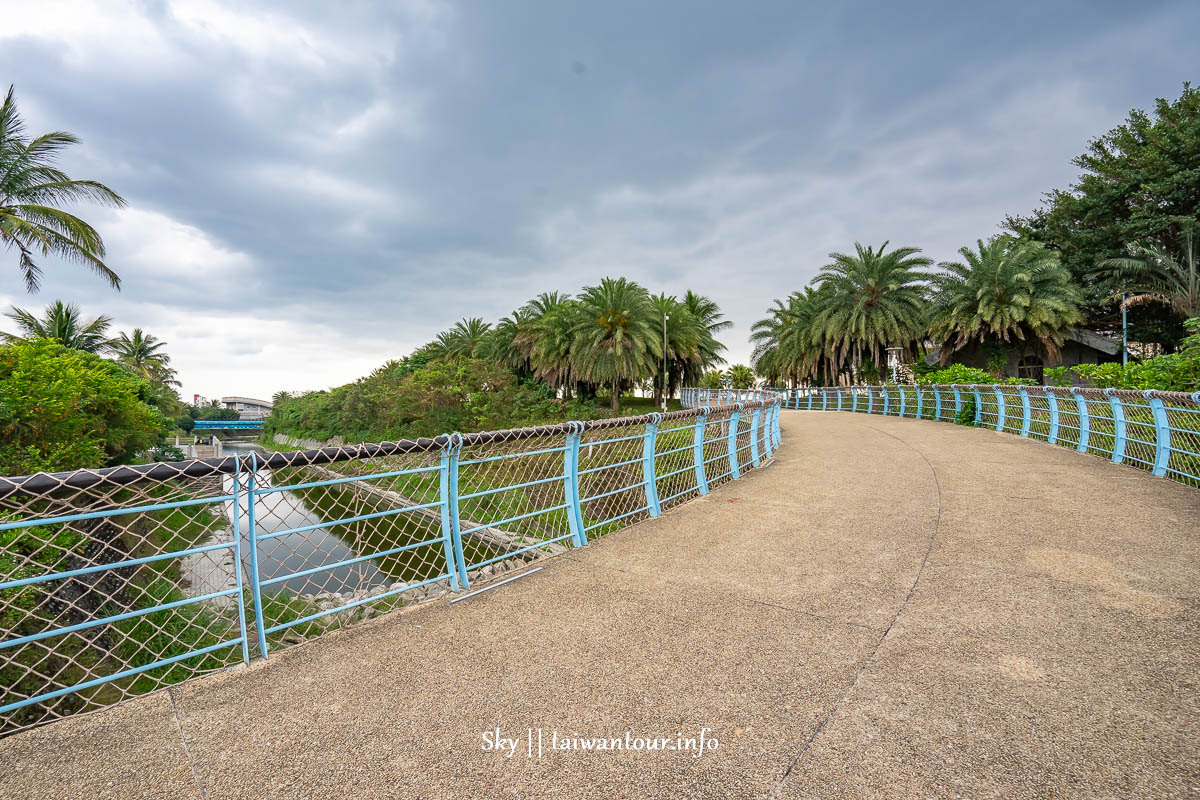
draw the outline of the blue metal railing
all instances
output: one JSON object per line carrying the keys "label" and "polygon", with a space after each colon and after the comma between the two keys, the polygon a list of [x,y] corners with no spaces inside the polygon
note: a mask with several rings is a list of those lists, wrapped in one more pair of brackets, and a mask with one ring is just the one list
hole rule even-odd
{"label": "blue metal railing", "polygon": [[264,422],[260,419],[252,420],[219,420],[215,419],[207,420],[198,420],[194,421],[193,425],[195,430],[261,430]]}
{"label": "blue metal railing", "polygon": [[283,453],[253,452],[201,460],[0,479],[0,653],[0,734],[97,708],[200,674],[268,657],[275,649],[423,598],[468,590],[475,582],[658,515],[768,462],[780,445],[780,393],[726,392],[701,408],[637,417]]}
{"label": "blue metal railing", "polygon": [[[1192,486],[1200,486],[1200,393],[1008,385],[888,385],[877,386],[815,387],[761,390],[779,395],[784,409],[811,410],[837,410],[969,424],[1090,453]],[[704,398],[707,390],[694,390],[685,405]]]}

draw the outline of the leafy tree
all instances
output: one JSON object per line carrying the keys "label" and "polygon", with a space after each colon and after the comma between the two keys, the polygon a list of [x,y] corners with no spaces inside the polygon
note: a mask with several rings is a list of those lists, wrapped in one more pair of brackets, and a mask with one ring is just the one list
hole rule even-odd
{"label": "leafy tree", "polygon": [[52,340],[67,348],[93,353],[104,353],[112,350],[112,341],[106,336],[112,320],[103,314],[85,324],[78,306],[56,301],[47,307],[42,317],[38,318],[28,310],[12,306],[6,316],[15,322],[20,334],[0,333],[4,340],[10,342],[43,338]]}
{"label": "leafy tree", "polygon": [[728,369],[726,374],[733,389],[753,389],[756,383],[756,377],[754,371],[748,366],[739,364],[733,366]]}
{"label": "leafy tree", "polygon": [[[1177,255],[1184,252],[1188,229],[1200,215],[1200,93],[1186,82],[1178,100],[1157,99],[1152,114],[1135,108],[1121,125],[1089,142],[1085,152],[1072,161],[1083,173],[1068,189],[1047,193],[1045,206],[1028,216],[1009,216],[1004,226],[1016,234],[1042,242],[1059,251],[1063,263],[1077,282],[1090,288],[1085,297],[1090,325],[1108,331],[1120,330],[1120,309],[1111,299],[1122,290],[1119,284],[1091,284],[1086,279],[1105,260],[1122,257],[1131,242]],[[1161,341],[1155,336],[1176,335],[1174,326],[1145,329],[1131,317],[1131,334],[1137,341]],[[1162,343],[1174,346],[1174,338]]]}
{"label": "leafy tree", "polygon": [[1167,306],[1178,313],[1190,317],[1200,317],[1200,262],[1190,228],[1185,236],[1181,257],[1177,258],[1170,252],[1157,245],[1137,244],[1130,246],[1128,256],[1102,261],[1096,272],[1126,291],[1132,290],[1135,294],[1125,300],[1127,305],[1154,303]]}
{"label": "leafy tree", "polygon": [[24,137],[24,126],[15,102],[14,89],[11,85],[0,108],[0,244],[17,251],[17,266],[28,292],[38,291],[42,271],[34,255],[55,256],[82,264],[95,272],[112,286],[119,289],[121,279],[103,261],[105,247],[97,231],[81,219],[63,210],[63,206],[88,200],[117,208],[125,205],[124,199],[104,185],[94,181],[72,179],[54,166],[58,154],[68,146],[80,142],[76,136],[60,131],[46,133],[31,139]]}
{"label": "leafy tree", "polygon": [[68,348],[47,339],[16,342],[0,349],[0,474],[24,474],[39,471],[54,471],[128,463],[139,452],[157,444],[168,427],[160,412],[151,405],[153,387],[115,364],[94,354]]}
{"label": "leafy tree", "polygon": [[724,385],[724,373],[718,370],[710,370],[705,372],[698,383],[700,388],[713,389],[721,389]]}
{"label": "leafy tree", "polygon": [[111,349],[118,361],[136,375],[150,382],[168,386],[179,386],[175,371],[170,367],[170,357],[163,350],[166,343],[136,327],[131,335],[123,332],[111,343]]}
{"label": "leafy tree", "polygon": [[971,342],[1024,340],[1031,336],[1039,341],[1052,361],[1056,359],[1070,327],[1084,321],[1079,309],[1080,293],[1055,253],[1037,242],[1023,242],[1008,236],[998,236],[987,242],[977,241],[977,250],[961,247],[962,261],[939,264],[943,272],[932,280],[936,290],[932,335],[943,341],[942,358],[944,363],[956,352]]}
{"label": "leafy tree", "polygon": [[598,285],[585,288],[579,299],[579,314],[572,331],[574,337],[571,350],[572,373],[584,380],[611,385],[612,390],[611,405],[613,413],[619,412],[619,396],[623,384],[653,375],[655,359],[660,356],[662,346],[656,331],[656,321],[646,290],[638,284],[623,278],[605,278]]}

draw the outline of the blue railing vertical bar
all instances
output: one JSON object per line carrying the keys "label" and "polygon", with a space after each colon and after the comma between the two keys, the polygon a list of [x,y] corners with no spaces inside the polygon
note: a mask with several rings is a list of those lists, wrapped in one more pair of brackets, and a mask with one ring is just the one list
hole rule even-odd
{"label": "blue railing vertical bar", "polygon": [[1049,424],[1047,438],[1048,444],[1056,444],[1058,440],[1060,419],[1059,414],[1058,398],[1054,391],[1048,389],[1046,393],[1048,406],[1049,420]]}
{"label": "blue railing vertical bar", "polygon": [[1022,413],[1022,422],[1019,436],[1027,438],[1029,436],[1032,420],[1031,406],[1030,399],[1027,389],[1021,386],[1018,390],[1021,401]]}
{"label": "blue railing vertical bar", "polygon": [[579,481],[579,455],[582,424],[572,422],[566,436],[566,446],[564,450],[564,495],[568,508],[568,522],[575,547],[584,547],[587,543],[582,518]]}
{"label": "blue railing vertical bar", "polygon": [[1120,463],[1124,460],[1127,440],[1126,420],[1121,400],[1111,390],[1105,390],[1108,395],[1111,408],[1114,426],[1114,438],[1111,457],[1114,463]]}
{"label": "blue railing vertical bar", "polygon": [[646,423],[643,438],[643,449],[642,464],[644,487],[646,502],[650,516],[655,517],[662,515],[659,503],[655,470],[656,437],[661,414],[655,413],[650,415],[652,420]]}
{"label": "blue railing vertical bar", "polygon": [[761,410],[755,409],[751,415],[750,433],[751,462],[753,467],[760,467],[759,439],[759,424]]}
{"label": "blue railing vertical bar", "polygon": [[738,462],[737,445],[737,439],[740,422],[740,407],[731,414],[729,422],[728,441],[728,456],[730,473],[734,479],[740,478],[740,471]]}
{"label": "blue railing vertical bar", "polygon": [[705,431],[709,410],[708,406],[704,406],[699,409],[700,413],[694,429],[693,440],[693,458],[697,490],[699,495],[707,495],[709,491],[706,477],[704,447],[705,441]]}
{"label": "blue railing vertical bar", "polygon": [[230,506],[234,546],[235,584],[238,599],[237,608],[243,663],[247,666],[250,662],[250,653],[244,594],[244,582],[240,518],[241,519],[240,505],[242,472],[240,458],[235,463],[235,469],[232,481],[232,500]]}
{"label": "blue railing vertical bar", "polygon": [[1080,390],[1076,389],[1072,389],[1075,398],[1079,423],[1078,430],[1077,451],[1086,453],[1089,447],[1090,431],[1090,417],[1087,400]]}
{"label": "blue railing vertical bar", "polygon": [[258,453],[250,452],[250,470],[247,481],[247,510],[248,546],[250,558],[250,574],[256,632],[256,637],[261,657],[266,658],[268,654],[263,608],[259,562],[259,551],[256,524],[256,481],[258,470]]}

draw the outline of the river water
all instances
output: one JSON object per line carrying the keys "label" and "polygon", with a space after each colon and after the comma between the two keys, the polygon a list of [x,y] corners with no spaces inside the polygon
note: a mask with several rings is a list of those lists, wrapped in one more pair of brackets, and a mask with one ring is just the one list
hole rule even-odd
{"label": "river water", "polygon": [[[294,492],[282,491],[257,496],[255,504],[255,526],[258,538],[258,567],[261,581],[353,558],[359,554],[333,532],[342,526],[323,527],[266,539],[260,537],[281,531],[321,524],[326,521]],[[289,579],[265,588],[269,594],[283,587],[293,594],[325,592],[340,592],[373,587],[388,581],[389,577],[370,560],[360,562]],[[241,505],[244,567],[249,570],[248,511],[248,497],[242,496]],[[272,488],[272,470],[260,469],[255,474],[256,489]],[[244,443],[228,442],[223,444],[225,452],[236,455],[252,452],[255,448]],[[225,476],[225,491],[231,491],[233,476]],[[232,522],[232,507],[226,510]]]}

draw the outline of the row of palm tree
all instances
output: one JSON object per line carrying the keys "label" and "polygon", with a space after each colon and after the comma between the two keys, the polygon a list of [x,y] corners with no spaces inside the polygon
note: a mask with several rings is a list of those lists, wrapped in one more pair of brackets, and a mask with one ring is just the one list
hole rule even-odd
{"label": "row of palm tree", "polygon": [[0,341],[5,343],[42,338],[51,339],[68,348],[111,357],[129,371],[156,386],[171,392],[180,385],[175,371],[170,365],[170,357],[165,351],[166,343],[138,328],[134,328],[131,333],[121,332],[115,338],[108,335],[113,320],[104,314],[86,322],[77,305],[57,301],[47,306],[41,317],[28,310],[13,305],[5,315],[15,323],[18,333],[0,332]]}
{"label": "row of palm tree", "polygon": [[1039,342],[1052,360],[1057,356],[1071,327],[1083,321],[1081,293],[1054,252],[1037,243],[1001,236],[960,249],[961,260],[935,264],[912,246],[888,250],[888,242],[877,248],[857,244],[854,254],[834,253],[809,286],[775,302],[766,317],[753,325],[754,365],[759,374],[770,382],[835,381],[840,374],[855,380],[879,380],[885,373],[886,349],[899,347],[913,357],[930,341],[940,344],[943,364],[972,342],[1008,342],[1030,338]]}
{"label": "row of palm tree", "polygon": [[613,412],[619,411],[620,392],[647,381],[652,382],[656,398],[675,392],[683,384],[698,381],[704,371],[725,362],[721,355],[725,348],[715,336],[730,325],[714,301],[688,290],[682,298],[648,292],[644,287],[625,278],[605,278],[596,285],[585,287],[577,296],[558,292],[542,293],[492,326],[479,318],[463,319],[413,355],[426,359],[476,358],[496,361],[521,376],[543,381],[552,391],[565,397],[594,393],[596,387],[609,387]]}

